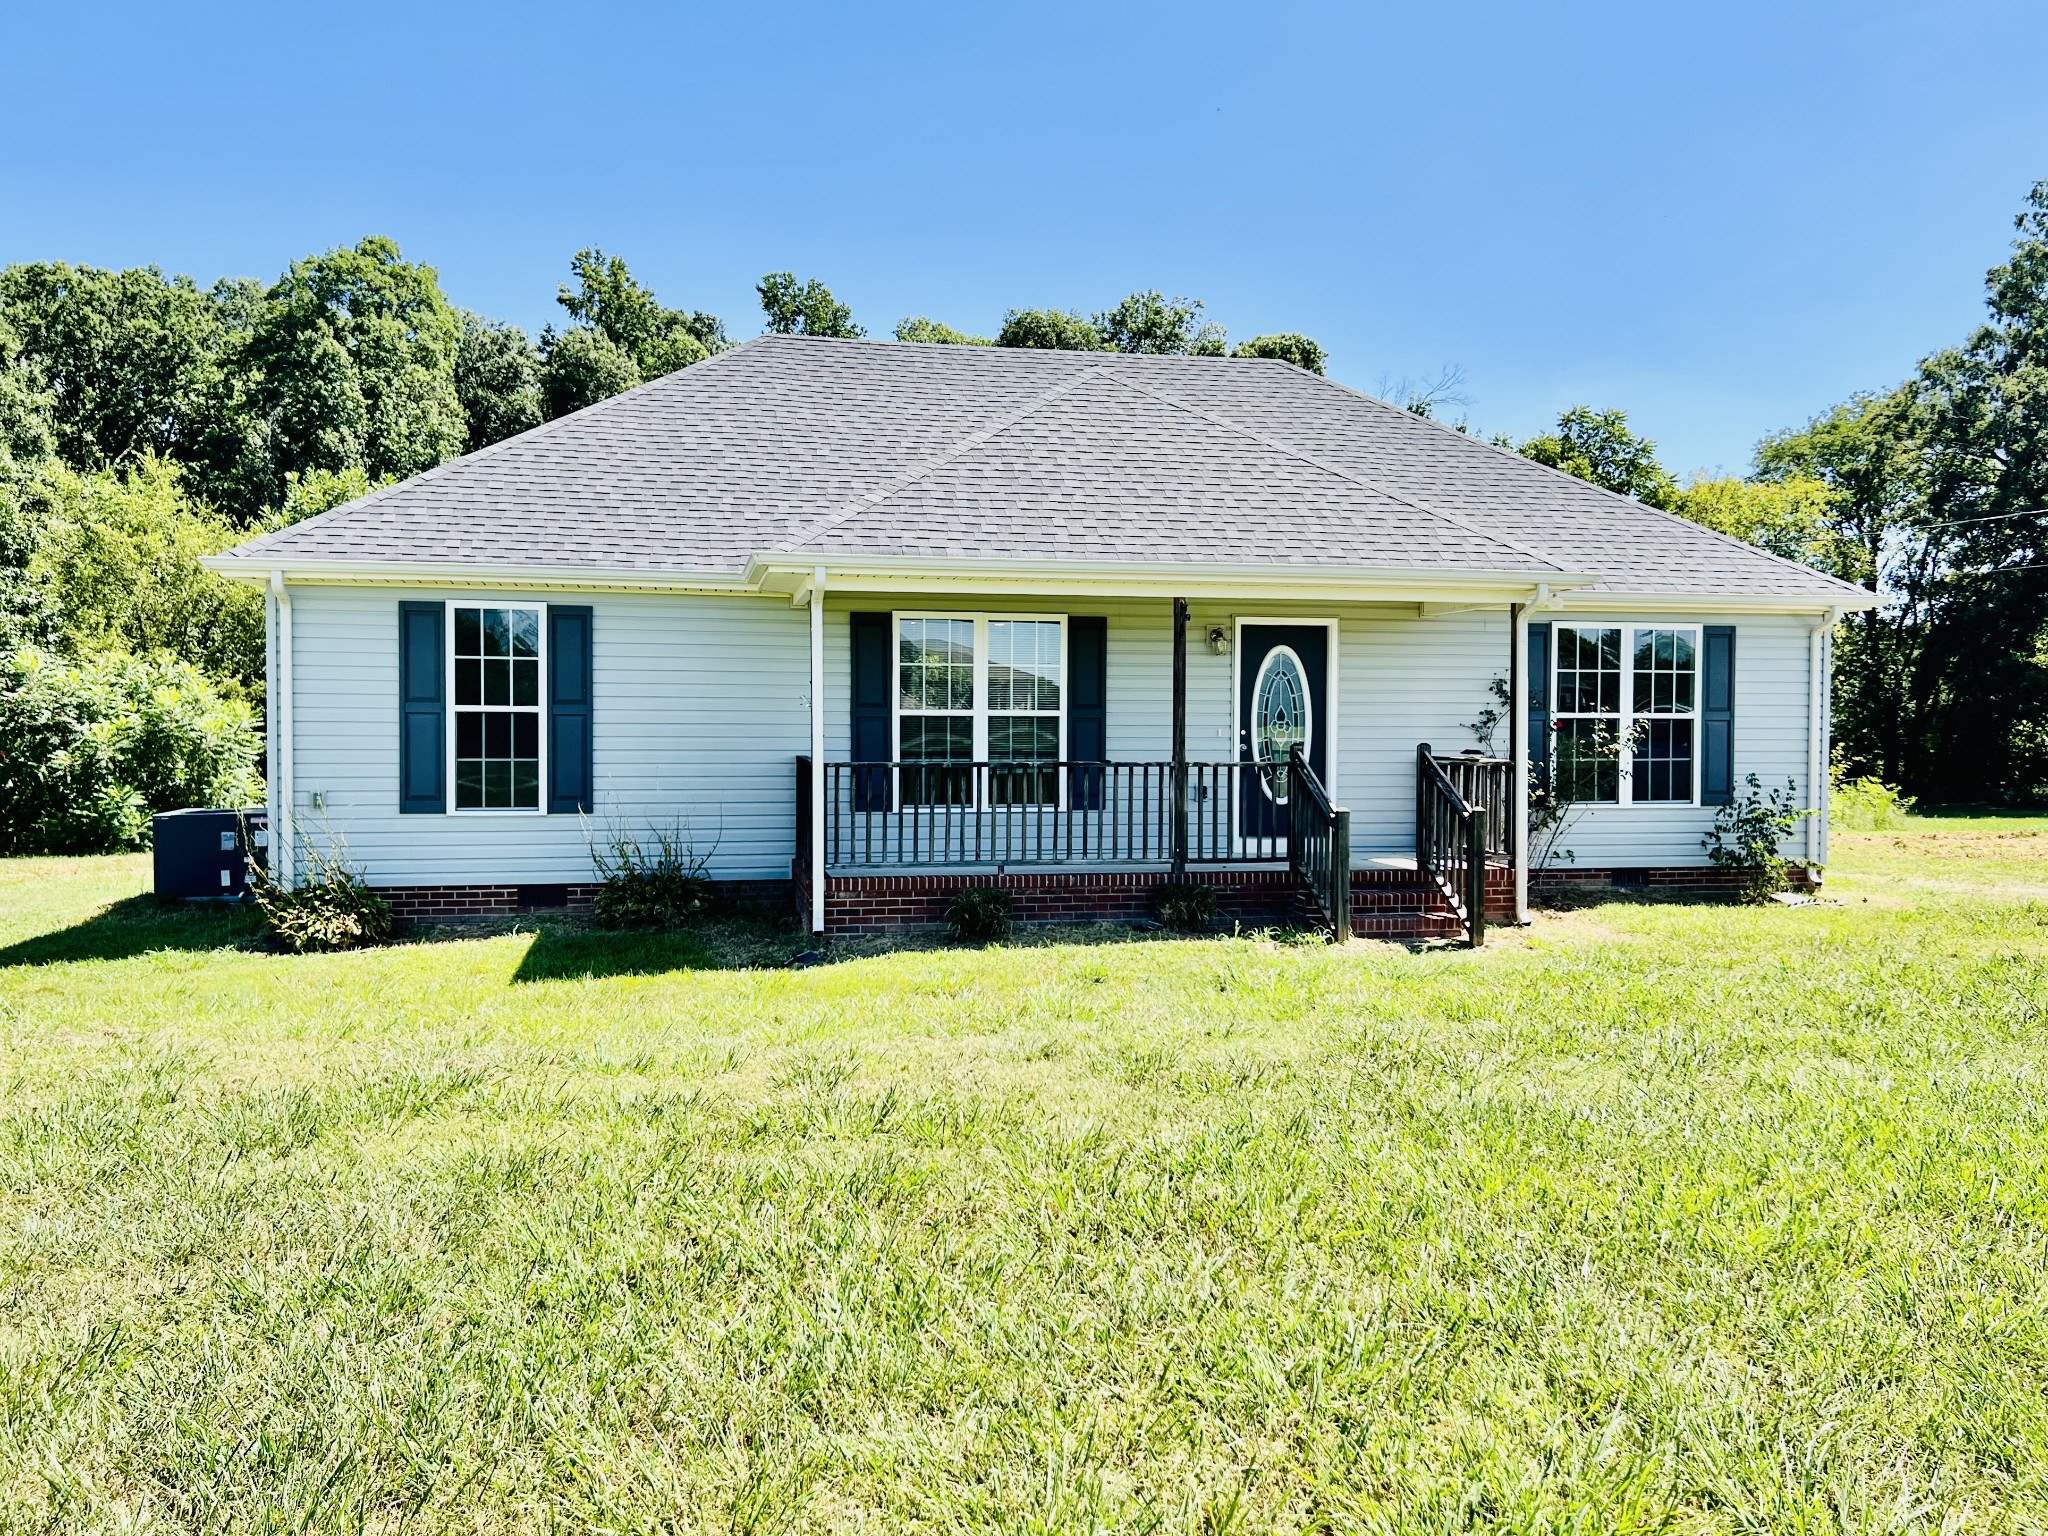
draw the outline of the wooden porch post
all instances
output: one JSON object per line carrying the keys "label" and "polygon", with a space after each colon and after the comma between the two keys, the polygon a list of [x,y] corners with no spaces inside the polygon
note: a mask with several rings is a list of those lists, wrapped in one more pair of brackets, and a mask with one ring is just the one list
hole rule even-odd
{"label": "wooden porch post", "polygon": [[809,592],[811,741],[809,881],[811,930],[822,935],[826,929],[825,792],[827,775],[824,754],[825,698],[824,640],[823,610],[827,571],[821,563],[814,571]]}
{"label": "wooden porch post", "polygon": [[1172,680],[1172,760],[1170,802],[1172,819],[1170,833],[1171,866],[1174,879],[1185,877],[1187,857],[1187,719],[1186,700],[1188,604],[1186,598],[1175,598],[1174,605]]}
{"label": "wooden porch post", "polygon": [[1527,694],[1529,605],[1517,604],[1511,606],[1511,680],[1509,703],[1511,733],[1510,812],[1512,819],[1509,840],[1513,862],[1515,919],[1518,924],[1529,923],[1529,853],[1530,829],[1529,804],[1530,772],[1529,708]]}

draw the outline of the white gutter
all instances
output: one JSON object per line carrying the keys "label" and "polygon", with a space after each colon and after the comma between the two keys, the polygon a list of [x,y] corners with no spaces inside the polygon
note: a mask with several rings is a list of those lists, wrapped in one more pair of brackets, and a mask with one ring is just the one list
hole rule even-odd
{"label": "white gutter", "polygon": [[293,648],[291,599],[282,570],[272,570],[269,580],[270,599],[275,611],[276,643],[273,662],[274,688],[268,704],[275,721],[275,748],[272,759],[269,817],[271,877],[286,888],[296,886],[296,848],[293,779],[293,723],[292,706]]}
{"label": "white gutter", "polygon": [[670,591],[745,593],[759,590],[741,575],[622,567],[513,565],[480,561],[293,560],[278,565],[264,561],[260,549],[245,557],[228,553],[200,557],[201,566],[233,579],[262,584],[278,569],[291,581],[463,588],[479,586],[519,589]]}
{"label": "white gutter", "polygon": [[825,751],[824,595],[826,587],[826,568],[821,564],[814,567],[809,585],[810,631],[810,706],[811,720],[810,831],[809,861],[811,930],[822,935],[825,928],[826,871],[825,866]]}

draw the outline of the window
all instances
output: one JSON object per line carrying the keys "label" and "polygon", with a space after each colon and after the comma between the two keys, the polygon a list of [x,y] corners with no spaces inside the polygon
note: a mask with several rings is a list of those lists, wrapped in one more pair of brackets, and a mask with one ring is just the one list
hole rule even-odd
{"label": "window", "polygon": [[1555,631],[1553,773],[1561,795],[1584,803],[1693,805],[1697,797],[1697,628],[1686,626],[1556,626]]}
{"label": "window", "polygon": [[454,810],[539,811],[542,776],[542,718],[543,612],[541,607],[453,603],[449,604],[453,750],[451,755]]}
{"label": "window", "polygon": [[[1064,732],[1065,624],[1060,618],[898,616],[897,756],[902,763],[901,802],[913,805],[972,805],[981,794],[993,805],[1056,805]],[[990,763],[985,788],[978,788],[971,763]]]}

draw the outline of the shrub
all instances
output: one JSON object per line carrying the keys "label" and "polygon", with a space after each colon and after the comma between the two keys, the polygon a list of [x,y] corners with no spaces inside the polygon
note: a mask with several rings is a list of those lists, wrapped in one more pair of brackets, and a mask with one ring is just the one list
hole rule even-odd
{"label": "shrub", "polygon": [[961,940],[971,942],[989,942],[1002,939],[1009,934],[1013,921],[1013,905],[1009,892],[997,887],[973,887],[961,891],[948,907],[947,920],[954,935]]}
{"label": "shrub", "polygon": [[1154,888],[1152,905],[1155,916],[1165,926],[1187,932],[1200,932],[1208,929],[1216,914],[1215,888],[1205,883],[1189,882],[1165,882]]}
{"label": "shrub", "polygon": [[1755,773],[1747,776],[1748,793],[1719,808],[1713,828],[1701,841],[1714,866],[1743,873],[1742,900],[1752,903],[1762,902],[1786,888],[1789,863],[1782,854],[1782,843],[1798,822],[1814,812],[1798,807],[1795,786],[1789,779],[1783,790],[1764,791]]}
{"label": "shrub", "polygon": [[1900,829],[1907,825],[1916,802],[1875,777],[1864,777],[1851,780],[1838,778],[1831,787],[1830,811],[1833,824],[1839,829],[1864,831]]}
{"label": "shrub", "polygon": [[249,704],[226,695],[197,668],[173,657],[110,654],[70,663],[33,648],[0,657],[0,853],[101,853],[146,846],[151,812],[198,806],[237,806],[261,799],[262,784],[255,771],[262,743]]}
{"label": "shrub", "polygon": [[601,883],[593,904],[594,916],[601,925],[615,929],[654,931],[684,927],[711,914],[716,890],[706,873],[708,859],[698,855],[680,828],[650,832],[645,842],[637,835],[613,831],[605,848],[592,847],[592,861]]}
{"label": "shrub", "polygon": [[392,935],[394,920],[391,906],[366,883],[338,845],[324,850],[305,845],[310,865],[296,886],[288,888],[271,880],[267,872],[252,863],[250,891],[265,919],[272,940],[290,953],[343,951],[383,942]]}

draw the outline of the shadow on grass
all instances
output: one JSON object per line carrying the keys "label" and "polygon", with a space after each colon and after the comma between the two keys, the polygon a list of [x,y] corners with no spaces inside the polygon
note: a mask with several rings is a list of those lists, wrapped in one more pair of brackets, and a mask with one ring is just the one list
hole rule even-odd
{"label": "shadow on grass", "polygon": [[683,932],[627,932],[602,930],[572,919],[542,922],[513,977],[514,983],[594,979],[615,976],[648,976],[691,971],[783,968],[812,947],[810,938],[785,922],[750,916],[733,916],[714,920]]}
{"label": "shadow on grass", "polygon": [[0,968],[89,960],[121,960],[159,951],[205,951],[242,947],[262,931],[262,917],[253,907],[236,904],[160,902],[154,895],[141,895],[117,901],[77,924],[0,947]]}

